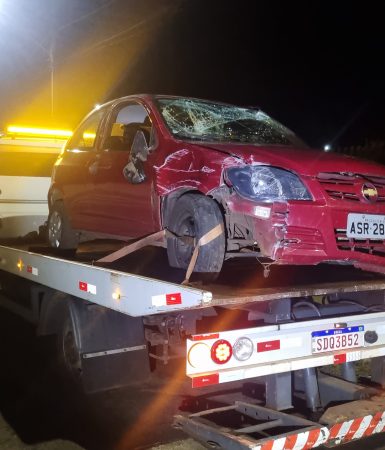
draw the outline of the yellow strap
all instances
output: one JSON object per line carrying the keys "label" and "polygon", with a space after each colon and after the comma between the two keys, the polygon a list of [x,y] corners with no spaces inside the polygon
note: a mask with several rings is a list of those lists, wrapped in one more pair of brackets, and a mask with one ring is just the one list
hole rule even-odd
{"label": "yellow strap", "polygon": [[200,238],[193,252],[186,274],[185,279],[182,284],[188,284],[190,278],[193,271],[194,270],[199,253],[199,247],[206,245],[212,241],[223,233],[223,224],[219,224],[208,232]]}
{"label": "yellow strap", "polygon": [[[98,260],[97,262],[106,263],[113,262],[139,249],[148,245],[156,245],[157,241],[166,237],[173,236],[184,241],[189,244],[193,238],[188,236],[184,237],[183,235],[181,238],[168,230],[164,229],[160,231],[145,237],[114,252]],[[195,267],[199,252],[199,248],[208,244],[223,233],[223,224],[219,224],[200,238],[194,249],[190,262],[187,269],[185,279],[182,284],[187,284]]]}
{"label": "yellow strap", "polygon": [[113,262],[145,246],[150,245],[154,245],[159,239],[164,238],[166,234],[166,230],[162,230],[160,231],[145,237],[114,252],[102,258],[97,261],[98,262],[106,263]]}

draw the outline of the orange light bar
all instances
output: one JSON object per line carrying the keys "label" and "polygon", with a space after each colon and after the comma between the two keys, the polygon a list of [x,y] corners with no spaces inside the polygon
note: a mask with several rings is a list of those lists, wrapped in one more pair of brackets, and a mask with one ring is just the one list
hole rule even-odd
{"label": "orange light bar", "polygon": [[86,132],[83,133],[83,138],[86,139],[92,139],[96,138],[96,133]]}
{"label": "orange light bar", "polygon": [[11,125],[7,127],[7,132],[10,134],[14,134],[26,136],[52,137],[63,138],[67,138],[72,136],[72,131],[68,130],[60,130],[30,127],[27,127]]}

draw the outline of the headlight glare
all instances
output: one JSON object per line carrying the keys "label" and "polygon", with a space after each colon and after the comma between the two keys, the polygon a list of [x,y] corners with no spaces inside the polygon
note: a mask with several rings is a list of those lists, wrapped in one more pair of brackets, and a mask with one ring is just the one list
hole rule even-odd
{"label": "headlight glare", "polygon": [[249,165],[242,167],[234,167],[227,169],[226,174],[228,179],[231,183],[238,194],[249,199],[272,202],[273,201],[302,200],[310,200],[312,199],[308,191],[298,176],[291,172],[280,168],[262,165],[256,166]]}

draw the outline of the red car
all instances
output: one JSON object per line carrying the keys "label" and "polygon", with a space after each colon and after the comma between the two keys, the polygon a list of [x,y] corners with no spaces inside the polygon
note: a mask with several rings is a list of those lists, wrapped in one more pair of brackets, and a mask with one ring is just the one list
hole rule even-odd
{"label": "red car", "polygon": [[170,266],[186,269],[190,261],[194,245],[192,240],[177,238],[190,235],[196,241],[218,226],[223,230],[212,241],[201,247],[195,267],[196,272],[219,272],[225,259],[241,256],[256,257],[265,264],[317,264],[323,262],[343,263],[374,271],[385,272],[385,167],[376,163],[309,149],[293,133],[258,109],[251,109],[198,99],[166,96],[135,95],[114,100],[91,112],[79,126],[55,164],[48,199],[50,212],[48,225],[49,242],[53,247],[67,249],[92,236],[124,239],[139,238],[163,229],[172,231],[167,238],[167,249]]}

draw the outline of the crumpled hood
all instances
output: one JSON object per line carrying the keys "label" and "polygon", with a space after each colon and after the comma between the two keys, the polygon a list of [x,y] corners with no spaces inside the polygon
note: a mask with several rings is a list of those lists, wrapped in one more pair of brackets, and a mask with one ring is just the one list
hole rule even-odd
{"label": "crumpled hood", "polygon": [[243,144],[216,144],[208,143],[205,147],[239,157],[245,164],[259,163],[272,165],[291,170],[302,175],[315,176],[321,172],[347,172],[385,176],[385,166],[374,162],[358,159],[350,156],[329,152],[325,152],[306,148],[302,149],[298,148],[283,146],[259,146]]}

